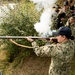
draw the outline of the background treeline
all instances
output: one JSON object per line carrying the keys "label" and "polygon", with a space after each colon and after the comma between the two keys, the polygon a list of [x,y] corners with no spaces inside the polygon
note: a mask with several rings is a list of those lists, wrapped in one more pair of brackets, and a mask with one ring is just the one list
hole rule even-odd
{"label": "background treeline", "polygon": [[[8,11],[10,12],[5,14],[8,16],[3,18],[3,23],[0,24],[0,35],[5,35],[6,37],[6,35],[10,36],[8,35],[13,36],[34,36],[38,35],[34,28],[34,25],[39,19],[41,12],[36,11],[35,6],[33,3],[29,2],[29,0],[24,0],[24,1],[22,0],[21,2],[17,2],[17,4],[15,8],[13,9],[15,10],[13,10],[9,8],[10,11]],[[5,40],[1,40],[1,46],[3,46],[7,52],[6,60],[8,63],[9,66],[9,63],[13,63],[16,58],[16,60],[14,66],[15,66],[19,65],[22,60],[23,60],[28,56],[32,54],[33,54],[33,51],[34,50],[30,49],[19,47],[13,44],[7,39]],[[31,46],[30,42],[29,42],[25,39],[15,39],[15,41],[19,43],[24,45]],[[5,68],[3,69],[1,68],[3,72],[7,69]],[[15,1],[13,0],[8,0],[8,2],[11,1]],[[18,1],[20,0],[16,0]]]}
{"label": "background treeline", "polygon": [[[4,35],[7,36],[5,35],[12,36],[36,36],[37,34],[37,33],[34,28],[34,24],[39,20],[40,14],[38,11],[35,11],[35,7],[34,4],[27,1],[22,1],[22,2],[17,4],[15,9],[13,10],[9,9],[10,11],[10,13],[5,14],[9,17],[4,17],[3,19],[3,23],[1,23],[0,28],[0,35]],[[23,58],[24,56],[24,52],[26,56],[28,52],[28,55],[30,53],[28,49],[23,48],[23,49],[20,47],[18,47],[10,42],[8,41],[10,40],[4,40],[4,43],[8,44],[7,45],[7,50],[9,50],[8,53],[9,51],[8,61],[12,62],[15,57],[19,55],[18,54],[22,53],[20,52],[23,51]],[[23,39],[19,40],[21,39],[15,39],[15,41],[21,44],[25,45],[30,46],[30,44],[27,40]]]}
{"label": "background treeline", "polygon": [[6,2],[4,1],[12,2],[16,2],[25,1],[29,2],[31,0],[0,0],[0,2]]}

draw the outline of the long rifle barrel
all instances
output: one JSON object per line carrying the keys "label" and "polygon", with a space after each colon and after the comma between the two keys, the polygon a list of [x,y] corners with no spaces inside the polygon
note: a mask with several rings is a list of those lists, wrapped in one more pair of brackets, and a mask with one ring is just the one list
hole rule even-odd
{"label": "long rifle barrel", "polygon": [[[0,36],[0,39],[25,39],[29,37],[30,36]],[[31,36],[30,38],[35,39],[43,39],[50,40],[50,38],[44,37]],[[58,43],[57,39],[53,39],[52,38],[53,42]]]}
{"label": "long rifle barrel", "polygon": [[[0,39],[24,39],[30,37],[28,36],[0,36]],[[36,39],[41,39],[45,37],[42,37],[32,36],[29,38]],[[47,39],[49,38],[44,38]]]}

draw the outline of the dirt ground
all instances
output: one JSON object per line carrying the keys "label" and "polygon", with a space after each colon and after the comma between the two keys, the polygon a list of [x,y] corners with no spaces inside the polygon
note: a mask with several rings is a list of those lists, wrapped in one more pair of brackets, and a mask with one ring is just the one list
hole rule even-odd
{"label": "dirt ground", "polygon": [[27,58],[26,58],[23,64],[19,69],[15,69],[15,72],[14,70],[13,75],[48,75],[48,71],[50,63],[50,58],[46,57],[38,57],[35,55],[32,56]]}
{"label": "dirt ground", "polygon": [[[50,57],[39,57],[34,54],[32,56],[31,54],[28,58],[27,56],[22,62],[21,60],[22,63],[16,67],[14,68],[13,69],[11,65],[9,65],[9,69],[8,67],[5,72],[7,73],[3,74],[4,75],[48,75],[48,73],[50,62],[51,61]],[[75,75],[75,57],[72,62],[72,72],[73,74],[71,75]],[[3,53],[5,56],[6,52],[5,51],[5,54],[3,50],[1,53],[0,51],[0,57],[2,55],[3,57]],[[4,68],[1,62],[0,63],[0,68]],[[2,58],[0,58],[0,61],[2,61],[6,58],[4,57]],[[5,65],[6,65],[6,64],[5,63]]]}
{"label": "dirt ground", "polygon": [[[46,57],[37,57],[36,55],[32,55],[31,57],[26,58],[22,66],[21,67],[14,70],[13,75],[48,75],[48,71],[50,63],[50,58]],[[72,75],[75,75],[75,58],[72,63],[72,72],[73,70]]]}

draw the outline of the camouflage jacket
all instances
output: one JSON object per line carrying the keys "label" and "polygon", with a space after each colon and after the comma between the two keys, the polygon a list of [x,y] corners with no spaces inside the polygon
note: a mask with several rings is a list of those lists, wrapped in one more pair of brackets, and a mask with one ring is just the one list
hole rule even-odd
{"label": "camouflage jacket", "polygon": [[51,28],[52,30],[56,29],[55,30],[59,28],[57,28],[58,16],[58,12],[57,14],[56,12],[52,14],[52,18],[51,19],[52,23]]}
{"label": "camouflage jacket", "polygon": [[[67,17],[68,18],[72,16],[72,14],[70,8],[66,10],[65,13]],[[68,20],[68,19],[67,18],[67,20]]]}
{"label": "camouflage jacket", "polygon": [[72,34],[75,38],[75,23],[71,24],[70,29],[71,27],[72,33]]}
{"label": "camouflage jacket", "polygon": [[75,23],[71,23],[70,25],[69,21],[68,21],[65,26],[67,26],[71,28],[72,34],[75,38]]}
{"label": "camouflage jacket", "polygon": [[57,17],[60,15],[56,15],[55,19],[52,20],[51,30],[56,30],[60,28],[62,25],[63,27],[65,23],[65,19],[63,22],[60,18]]}
{"label": "camouflage jacket", "polygon": [[32,42],[32,45],[34,49],[34,53],[35,52],[37,56],[46,56],[51,57],[51,63],[49,69],[49,75],[71,75],[69,73],[71,69],[70,62],[72,59],[74,55],[74,41],[73,43],[70,39],[68,42],[59,44],[60,43],[53,45],[54,44],[50,45],[46,45],[41,47],[38,46],[36,42]]}
{"label": "camouflage jacket", "polygon": [[64,8],[61,9],[59,13],[65,12],[64,13],[66,14],[67,18],[71,17],[72,16],[71,13],[70,6],[68,9],[64,10]]}

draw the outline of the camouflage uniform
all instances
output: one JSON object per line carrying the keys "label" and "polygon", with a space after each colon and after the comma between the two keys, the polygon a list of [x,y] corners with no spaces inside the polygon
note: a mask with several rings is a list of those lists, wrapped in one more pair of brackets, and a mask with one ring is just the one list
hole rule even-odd
{"label": "camouflage uniform", "polygon": [[65,26],[67,26],[71,28],[72,34],[75,38],[75,23],[71,23],[70,25],[69,21],[68,21]]}
{"label": "camouflage uniform", "polygon": [[72,15],[70,8],[70,6],[68,9],[64,11],[64,9],[62,9],[61,8],[60,13],[64,12],[66,15],[65,20],[65,24],[67,22],[68,18],[70,18]]}
{"label": "camouflage uniform", "polygon": [[54,44],[50,45],[48,45],[40,47],[38,46],[36,42],[32,42],[32,45],[34,49],[34,53],[35,52],[37,56],[46,56],[51,57],[51,64],[49,68],[49,75],[70,75],[71,65],[70,67],[70,62],[72,59],[74,55],[74,41],[73,43],[70,39],[69,41],[64,43],[58,44],[60,43],[56,44],[52,45]]}
{"label": "camouflage uniform", "polygon": [[65,24],[67,22],[68,18],[70,18],[72,15],[70,8],[68,8],[65,12],[66,15],[65,20]]}
{"label": "camouflage uniform", "polygon": [[57,27],[58,17],[58,13],[54,13],[52,16],[52,24],[51,29],[54,30],[55,29],[56,31]]}
{"label": "camouflage uniform", "polygon": [[66,17],[67,15],[67,21],[68,19],[68,18],[72,16],[72,14],[70,8],[69,8],[65,11]]}
{"label": "camouflage uniform", "polygon": [[65,17],[63,16],[67,15],[64,13],[60,13],[62,14],[56,14],[56,16],[54,16],[53,20],[52,18],[52,24],[51,29],[54,30],[55,29],[56,30],[60,28],[61,26],[65,26],[64,25],[65,20],[62,21],[61,19]]}

